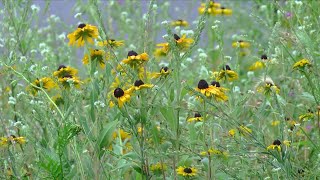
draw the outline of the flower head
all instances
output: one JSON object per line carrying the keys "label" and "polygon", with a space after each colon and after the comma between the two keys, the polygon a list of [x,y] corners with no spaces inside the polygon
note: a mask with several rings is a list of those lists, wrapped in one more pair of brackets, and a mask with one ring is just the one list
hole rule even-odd
{"label": "flower head", "polygon": [[167,77],[170,73],[171,72],[168,67],[164,66],[166,67],[162,67],[160,70],[160,72],[152,73],[151,74],[151,78],[152,78]]}
{"label": "flower head", "polygon": [[228,131],[228,135],[232,137],[234,137],[236,133],[236,129],[231,129]]}
{"label": "flower head", "polygon": [[79,79],[78,77],[70,75],[67,75],[63,76],[64,77],[58,79],[59,82],[62,86],[63,87],[66,89],[70,89],[72,83],[74,87],[79,88],[80,88],[80,84],[82,83]]}
{"label": "flower head", "polygon": [[266,66],[265,65],[262,61],[256,61],[256,62],[252,64],[249,68],[249,71],[253,71],[262,69]]}
{"label": "flower head", "polygon": [[89,24],[79,24],[78,28],[73,32],[67,35],[67,36],[70,41],[69,40],[69,45],[77,45],[77,47],[84,46],[84,43],[87,42],[91,44],[93,44],[93,39],[98,37],[99,34],[98,31],[97,27]]}
{"label": "flower head", "polygon": [[203,118],[200,113],[196,112],[194,115],[194,117],[189,118],[188,117],[187,122],[195,122],[193,121],[198,122],[204,121],[203,120]]}
{"label": "flower head", "polygon": [[145,53],[139,54],[134,51],[129,51],[127,57],[128,58],[121,61],[125,64],[127,64],[134,68],[138,67],[140,65],[145,62],[149,60],[149,57],[147,53]]}
{"label": "flower head", "polygon": [[60,65],[57,70],[57,71],[54,72],[53,75],[58,78],[61,78],[67,75],[76,76],[78,72],[78,70],[69,66]]}
{"label": "flower head", "polygon": [[264,81],[264,77],[262,80],[258,85],[256,88],[259,93],[263,93],[263,94],[268,96],[274,93],[279,94],[280,92],[280,88],[278,86],[274,85],[274,83],[272,79],[268,77],[267,78],[266,77]]}
{"label": "flower head", "polygon": [[235,71],[231,70],[230,66],[228,65],[226,65],[225,68],[224,68],[217,73],[216,81],[217,79],[218,81],[222,79],[230,81],[233,81],[238,79],[238,75]]}
{"label": "flower head", "polygon": [[173,26],[181,26],[185,27],[189,25],[187,21],[179,19],[180,20],[172,21],[171,24]]}
{"label": "flower head", "polygon": [[301,70],[305,68],[306,67],[311,67],[312,65],[309,60],[305,59],[303,59],[297,62],[293,65],[293,69],[300,69]]}
{"label": "flower head", "polygon": [[109,40],[106,40],[98,42],[98,46],[102,46],[100,47],[104,46],[108,47],[109,46],[112,48],[116,48],[124,45],[124,41],[122,40],[116,41],[118,40],[111,39],[107,39]]}
{"label": "flower head", "polygon": [[128,91],[133,92],[131,91],[137,90],[135,91],[144,89],[148,88],[151,88],[155,85],[150,84],[146,84],[141,80],[136,80],[134,84],[134,86],[130,87]]}
{"label": "flower head", "polygon": [[117,87],[114,91],[114,97],[117,98],[118,102],[118,106],[121,108],[125,102],[129,101],[131,97],[130,93],[131,92],[127,90],[125,91],[118,87],[118,89]]}
{"label": "flower head", "polygon": [[[58,86],[57,85],[51,78],[47,77],[44,77],[40,79],[36,79],[32,84],[36,86],[37,87],[42,88],[49,91],[54,88]],[[39,90],[39,89],[32,86],[29,88],[32,94],[35,95],[36,95]]]}
{"label": "flower head", "polygon": [[221,15],[225,15],[228,16],[232,15],[232,9],[223,7],[220,8],[221,12]]}
{"label": "flower head", "polygon": [[166,170],[167,168],[168,167],[164,164],[160,162],[153,164],[150,166],[150,170],[154,173],[156,174],[161,173],[161,172]]}
{"label": "flower head", "polygon": [[[194,40],[190,38],[186,38],[186,36],[184,33],[181,37],[176,34],[174,34],[174,39],[176,43],[176,45],[180,51],[186,51],[191,45],[194,41]],[[156,55],[154,56],[166,56],[171,48],[170,49],[169,43],[159,43],[161,44],[157,44],[157,48],[154,54]]]}
{"label": "flower head", "polygon": [[250,43],[242,40],[240,40],[232,43],[232,47],[237,48],[249,48],[250,47]]}
{"label": "flower head", "polygon": [[281,146],[281,141],[279,140],[274,140],[274,142],[270,145],[267,147],[267,150],[273,149],[271,150],[278,149],[276,150],[281,151],[281,147],[280,144]]}
{"label": "flower head", "polygon": [[191,177],[196,175],[197,173],[197,169],[193,167],[179,166],[176,170],[177,174],[183,176]]}
{"label": "flower head", "polygon": [[203,79],[199,81],[198,84],[197,88],[194,89],[207,97],[213,97],[217,100],[222,101],[226,101],[228,98],[225,94],[223,90],[218,87],[212,85],[208,86],[210,85]]}
{"label": "flower head", "polygon": [[106,55],[104,51],[103,50],[95,49],[90,49],[90,58],[86,53],[82,61],[84,62],[82,63],[86,65],[89,64],[89,59],[92,63],[96,64],[99,64],[101,68],[104,68],[105,66]]}

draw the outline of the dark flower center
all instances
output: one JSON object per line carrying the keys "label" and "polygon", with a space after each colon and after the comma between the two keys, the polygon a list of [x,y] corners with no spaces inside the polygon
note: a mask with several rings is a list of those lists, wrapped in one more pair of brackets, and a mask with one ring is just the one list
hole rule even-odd
{"label": "dark flower center", "polygon": [[137,56],[138,55],[135,51],[131,50],[130,52],[129,50],[127,57],[132,56]]}
{"label": "dark flower center", "polygon": [[239,43],[244,42],[243,40],[240,40],[238,41]]}
{"label": "dark flower center", "polygon": [[274,85],[270,82],[267,82],[266,85],[271,87],[272,86]]}
{"label": "dark flower center", "polygon": [[263,54],[261,57],[261,59],[266,60],[268,59],[267,56],[268,55]]}
{"label": "dark flower center", "polygon": [[184,172],[187,173],[192,173],[192,169],[190,168],[184,168]]}
{"label": "dark flower center", "polygon": [[197,117],[201,117],[201,114],[197,112],[198,113],[195,113],[194,117],[197,118]]}
{"label": "dark flower center", "polygon": [[273,145],[279,145],[277,146],[281,145],[281,144],[280,140],[274,140]]}
{"label": "dark flower center", "polygon": [[114,39],[108,39],[112,42],[114,42],[116,40]]}
{"label": "dark flower center", "polygon": [[166,73],[168,71],[168,67],[163,67],[160,69],[160,73],[163,69]]}
{"label": "dark flower center", "polygon": [[64,78],[72,78],[72,75],[68,74],[67,74],[62,77]]}
{"label": "dark flower center", "polygon": [[145,83],[141,80],[136,80],[134,84],[134,86],[138,87],[144,84]]}
{"label": "dark flower center", "polygon": [[11,135],[8,137],[15,138],[17,137],[15,135]]}
{"label": "dark flower center", "polygon": [[60,65],[57,70],[60,71],[58,70],[62,69],[67,67],[64,65]]}
{"label": "dark flower center", "polygon": [[83,23],[82,23],[78,25],[78,28],[83,28],[87,25]]}
{"label": "dark flower center", "polygon": [[178,41],[180,38],[177,34],[174,34],[174,39]]}
{"label": "dark flower center", "polygon": [[212,86],[221,87],[219,82],[215,81],[212,81],[211,84]]}
{"label": "dark flower center", "polygon": [[226,70],[231,70],[231,69],[229,65],[226,65]]}
{"label": "dark flower center", "polygon": [[181,19],[176,20],[181,23],[184,21]]}
{"label": "dark flower center", "polygon": [[224,7],[219,8],[222,10],[227,9]]}
{"label": "dark flower center", "polygon": [[114,96],[117,98],[119,98],[123,96],[124,95],[124,91],[120,88],[116,88],[114,91]]}
{"label": "dark flower center", "polygon": [[209,87],[208,83],[204,80],[203,79],[199,81],[198,86],[199,89],[205,89]]}

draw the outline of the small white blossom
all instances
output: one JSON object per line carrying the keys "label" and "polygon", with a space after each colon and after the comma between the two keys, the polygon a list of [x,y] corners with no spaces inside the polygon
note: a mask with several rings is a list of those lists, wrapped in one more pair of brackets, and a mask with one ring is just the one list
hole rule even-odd
{"label": "small white blossom", "polygon": [[168,23],[168,21],[164,20],[166,21],[162,21],[161,24],[163,25],[167,25]]}
{"label": "small white blossom", "polygon": [[8,105],[9,104],[15,105],[16,103],[16,99],[13,97],[9,97]]}
{"label": "small white blossom", "polygon": [[32,5],[31,6],[31,10],[37,13],[40,11],[40,7],[34,4]]}
{"label": "small white blossom", "polygon": [[24,56],[21,56],[19,61],[22,63],[25,63],[27,60],[28,59]]}
{"label": "small white blossom", "polygon": [[74,18],[78,18],[78,17],[82,16],[82,13],[78,12],[80,13],[76,13],[74,16]]}

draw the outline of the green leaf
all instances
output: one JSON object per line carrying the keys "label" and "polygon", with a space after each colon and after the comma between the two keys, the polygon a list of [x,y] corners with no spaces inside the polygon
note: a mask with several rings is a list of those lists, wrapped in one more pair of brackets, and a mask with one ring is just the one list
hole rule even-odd
{"label": "green leaf", "polygon": [[[115,129],[118,122],[119,121],[112,121],[105,125],[105,127],[101,130],[100,135],[98,139],[99,150],[101,150],[106,147],[109,147],[111,143],[112,137],[112,135]],[[100,154],[101,157],[103,154],[103,150]]]}

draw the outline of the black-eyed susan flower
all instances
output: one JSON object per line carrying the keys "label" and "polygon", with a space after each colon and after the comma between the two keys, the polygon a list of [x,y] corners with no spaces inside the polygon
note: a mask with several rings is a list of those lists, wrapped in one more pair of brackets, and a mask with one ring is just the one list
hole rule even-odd
{"label": "black-eyed susan flower", "polygon": [[265,61],[269,59],[268,58],[266,54],[262,54],[260,59]]}
{"label": "black-eyed susan flower", "polygon": [[102,47],[104,46],[108,47],[108,46],[112,48],[116,48],[124,45],[124,41],[122,40],[116,41],[118,40],[111,39],[107,39],[109,40],[106,40],[98,42],[98,46]]}
{"label": "black-eyed susan flower", "polygon": [[299,120],[302,121],[306,121],[311,120],[315,117],[314,116],[313,112],[309,111],[308,112],[299,116]]}
{"label": "black-eyed susan flower", "polygon": [[280,144],[281,146],[281,141],[279,140],[274,140],[274,142],[266,148],[268,149],[266,150],[271,150],[278,149],[276,150],[281,151],[281,148]]}
{"label": "black-eyed susan flower", "polygon": [[127,132],[122,129],[120,129],[114,132],[113,133],[113,139],[117,139],[115,138],[120,137],[121,141],[123,142],[128,141],[131,137],[130,133]]}
{"label": "black-eyed susan flower", "polygon": [[4,147],[8,146],[9,142],[9,139],[6,137],[0,137],[0,147]]}
{"label": "black-eyed susan flower", "polygon": [[232,47],[237,48],[249,48],[250,47],[250,43],[242,40],[240,40],[232,43]]}
{"label": "black-eyed susan flower", "polygon": [[238,79],[238,75],[235,71],[231,70],[230,66],[228,65],[226,65],[225,68],[224,68],[217,73],[216,74],[216,79],[217,81],[222,80],[233,81]]}
{"label": "black-eyed susan flower", "polygon": [[264,78],[263,76],[263,78],[259,83],[256,88],[257,90],[257,92],[261,93],[268,96],[274,93],[279,94],[280,92],[280,88],[278,86],[274,85],[274,83],[272,79],[268,77]]}
{"label": "black-eyed susan flower", "polygon": [[211,87],[212,86],[216,87],[223,92],[225,92],[229,89],[222,87],[221,87],[220,83],[217,81],[212,81],[211,83]]}
{"label": "black-eyed susan flower", "polygon": [[181,26],[185,27],[189,25],[187,21],[179,19],[174,21],[173,22],[172,20],[171,25],[175,27],[176,26]]}
{"label": "black-eyed susan flower", "polygon": [[105,66],[106,61],[105,63],[107,56],[106,58],[106,54],[103,50],[95,49],[90,49],[90,59],[88,55],[89,54],[85,54],[82,61],[85,65],[89,64],[89,60],[91,60],[91,62],[95,64],[100,64],[98,65],[102,68],[106,67]]}
{"label": "black-eyed susan flower", "polygon": [[226,152],[224,152],[220,150],[214,148],[210,148],[210,149],[207,150],[209,151],[204,151],[200,152],[200,155],[203,156],[209,156],[213,155],[222,156],[226,156],[224,157],[228,156],[228,153]]}
{"label": "black-eyed susan flower", "polygon": [[63,87],[66,89],[70,89],[71,85],[71,83],[74,87],[79,88],[80,88],[80,86],[82,83],[79,79],[78,77],[69,75],[67,75],[63,76],[64,77],[58,79],[59,82],[62,86]]}
{"label": "black-eyed susan flower", "polygon": [[256,62],[252,64],[249,68],[249,71],[254,71],[262,69],[266,66],[265,65],[262,61],[256,61]]}
{"label": "black-eyed susan flower", "polygon": [[151,88],[155,85],[151,84],[146,84],[141,80],[136,80],[134,84],[134,86],[130,87],[128,91],[130,92],[144,89]]}
{"label": "black-eyed susan flower", "polygon": [[236,129],[231,129],[228,131],[228,135],[232,137],[234,137],[236,133]]}
{"label": "black-eyed susan flower", "polygon": [[58,78],[61,78],[67,75],[76,76],[78,72],[78,70],[69,66],[60,65],[57,70],[58,71],[54,71],[53,75]]}
{"label": "black-eyed susan flower", "polygon": [[168,169],[167,168],[167,167],[164,163],[158,162],[154,164],[153,163],[150,167],[150,169],[154,174],[158,174]]}
{"label": "black-eyed susan flower", "polygon": [[297,62],[293,65],[293,69],[298,69],[302,70],[306,67],[311,67],[312,65],[308,59],[301,59],[301,60]]}
{"label": "black-eyed susan flower", "polygon": [[200,113],[196,112],[194,115],[194,117],[189,118],[188,117],[187,122],[199,122],[203,121],[203,118]]}
{"label": "black-eyed susan flower", "polygon": [[197,174],[197,169],[193,167],[179,166],[176,170],[177,174],[183,176],[189,177],[196,176]]}
{"label": "black-eyed susan flower", "polygon": [[[210,3],[208,9],[206,13],[210,14],[211,15],[216,15],[221,14],[221,8],[220,10],[221,4],[213,1],[210,1]],[[201,14],[205,13],[205,5],[206,5],[205,3],[201,3],[200,7],[198,9],[199,14]]]}
{"label": "black-eyed susan flower", "polygon": [[99,34],[98,32],[98,28],[95,26],[88,24],[79,24],[77,29],[73,32],[67,35],[67,36],[69,40],[69,45],[77,45],[77,47],[84,46],[84,43],[87,42],[91,44],[94,44],[93,39],[97,38]]}
{"label": "black-eyed susan flower", "polygon": [[228,98],[223,91],[218,88],[218,87],[210,85],[210,87],[207,82],[208,81],[202,80],[199,81],[197,88],[194,89],[207,97],[213,97],[217,100],[226,101]]}
{"label": "black-eyed susan flower", "polygon": [[118,87],[118,89],[117,87],[114,91],[114,97],[117,98],[118,104],[119,107],[121,108],[125,102],[129,101],[131,97],[130,92],[131,91],[125,90],[125,91]]}
{"label": "black-eyed susan flower", "polygon": [[[40,79],[36,79],[32,84],[40,88],[42,88],[49,91],[50,90],[58,86],[57,85],[50,77],[44,77]],[[30,89],[30,92],[34,95],[36,95],[39,90],[39,89],[32,86],[28,88]]]}
{"label": "black-eyed susan flower", "polygon": [[[185,34],[181,35],[183,36],[181,37],[176,34],[174,34],[174,39],[176,43],[176,45],[180,51],[185,51],[191,46],[194,41],[192,38],[187,38]],[[154,56],[166,56],[168,53],[170,49],[169,43],[159,43],[161,44],[157,44],[158,50],[157,48],[154,54],[156,55]]]}
{"label": "black-eyed susan flower", "polygon": [[122,60],[123,63],[126,64],[130,65],[131,67],[135,68],[142,64],[143,63],[149,60],[149,57],[147,53],[145,53],[139,54],[132,50],[128,52],[127,59]]}
{"label": "black-eyed susan flower", "polygon": [[232,9],[223,7],[219,8],[221,9],[221,14],[224,15],[228,16],[232,15]]}
{"label": "black-eyed susan flower", "polygon": [[161,67],[160,72],[151,73],[151,78],[152,78],[167,77],[170,73],[171,72],[168,67],[164,66],[166,67]]}
{"label": "black-eyed susan flower", "polygon": [[281,123],[280,122],[279,120],[275,120],[271,122],[271,125],[273,126],[277,126]]}
{"label": "black-eyed susan flower", "polygon": [[289,147],[291,145],[291,141],[287,140],[284,140],[283,143],[286,147]]}

